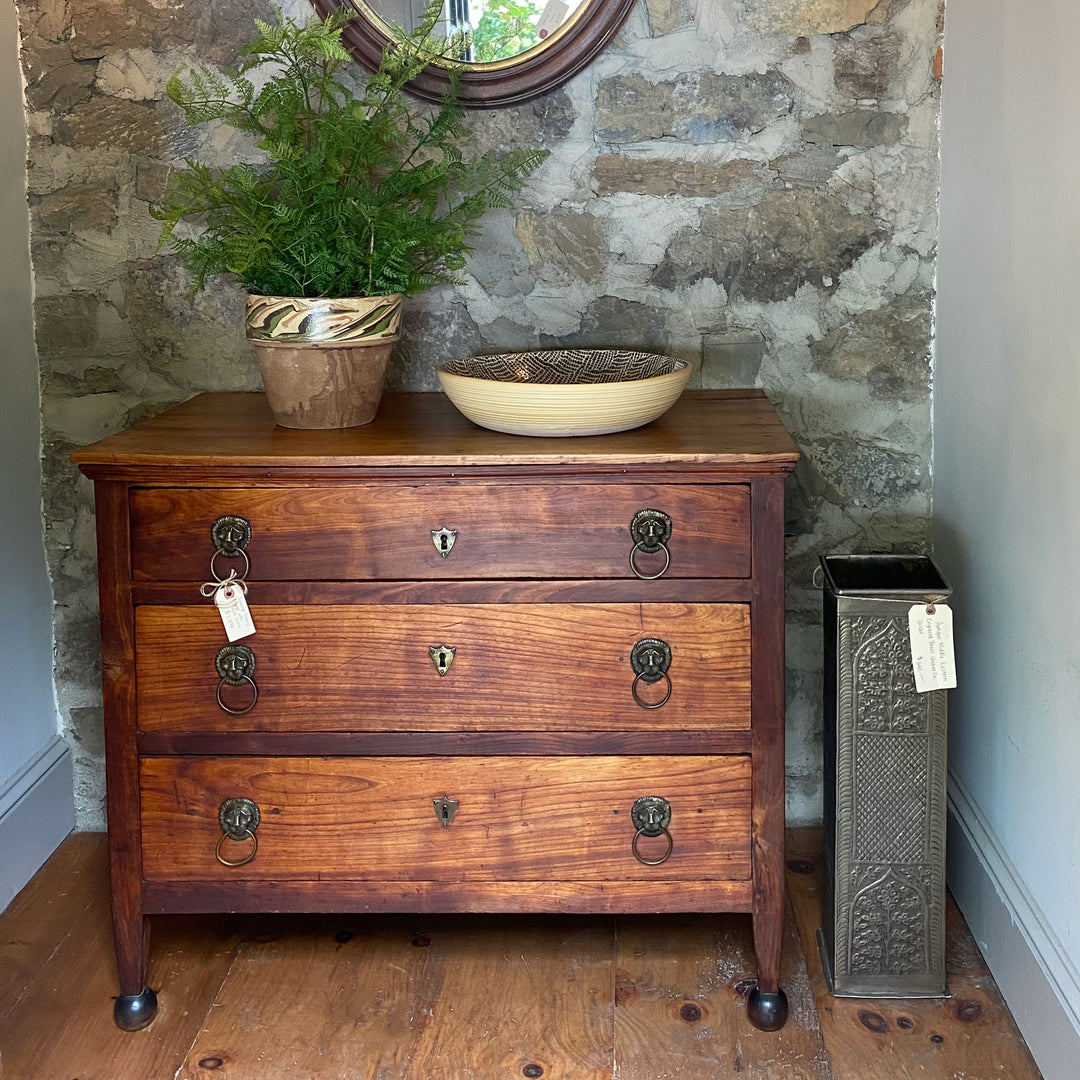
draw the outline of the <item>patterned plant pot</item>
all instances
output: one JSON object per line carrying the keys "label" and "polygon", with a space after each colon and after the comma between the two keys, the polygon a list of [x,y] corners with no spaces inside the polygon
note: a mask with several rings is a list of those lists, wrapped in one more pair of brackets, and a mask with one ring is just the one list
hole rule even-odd
{"label": "patterned plant pot", "polygon": [[329,299],[273,297],[249,294],[246,307],[246,332],[259,364],[268,403],[277,425],[290,428],[319,429],[354,427],[371,422],[377,411],[393,346],[399,338],[401,296]]}

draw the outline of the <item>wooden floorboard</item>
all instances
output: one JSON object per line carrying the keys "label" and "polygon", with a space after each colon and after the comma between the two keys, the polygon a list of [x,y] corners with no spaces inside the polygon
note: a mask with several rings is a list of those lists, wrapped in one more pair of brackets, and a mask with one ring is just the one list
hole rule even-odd
{"label": "wooden floorboard", "polygon": [[433,1004],[433,1015],[417,1041],[415,1054],[401,1075],[412,1080],[451,1076],[464,1080],[535,1075],[554,1080],[599,1080],[610,1076],[613,1029],[612,971],[613,949],[612,919],[571,917],[528,918],[523,926],[520,917],[503,916],[494,921],[476,915],[464,921],[437,920],[430,932],[442,973],[438,1003]]}
{"label": "wooden floorboard", "polygon": [[73,925],[71,932],[43,966],[0,1025],[0,1077],[4,1080],[139,1080],[173,1076],[182,1062],[227,974],[237,948],[236,919],[223,916],[168,916],[155,920],[153,948],[148,976],[151,987],[163,989],[158,1017],[143,1033],[122,1033],[112,1022],[115,970],[107,903],[103,902]]}
{"label": "wooden floorboard", "polygon": [[610,1075],[612,938],[610,920],[489,916],[399,918],[384,916],[363,918],[282,918],[243,942],[229,977],[179,1075],[185,1080],[208,1076],[206,1063],[220,1061],[232,1080],[342,1077],[469,1080],[492,1076],[520,1076],[529,1065],[551,1080],[595,1080]]}
{"label": "wooden floorboard", "polygon": [[69,936],[76,932],[86,913],[93,919],[107,903],[108,875],[106,836],[100,833],[84,833],[70,835],[59,850],[41,869],[5,910],[0,924],[0,1023],[13,1008],[55,952]]}
{"label": "wooden floorboard", "polygon": [[861,999],[832,997],[828,992],[815,939],[820,920],[822,878],[820,830],[793,830],[788,837],[788,889],[805,952],[807,968],[818,1008],[822,1031],[832,1062],[834,1080],[905,1080],[909,1077],[973,1080],[1040,1080],[1039,1073],[956,906],[950,896],[947,926],[947,984],[950,996],[945,999]]}
{"label": "wooden floorboard", "polygon": [[106,886],[106,852],[102,836],[71,836],[0,918],[0,1079],[5,1080],[210,1080],[217,1075],[236,1080],[515,1080],[886,1080],[1040,1080],[1030,1057],[956,908],[949,910],[948,960],[951,997],[945,1001],[837,999],[827,993],[815,944],[821,888],[819,832],[798,830],[789,837],[789,911],[784,942],[783,980],[792,1013],[779,1033],[759,1033],[746,1020],[745,1000],[754,972],[750,918],[743,916],[165,916],[153,918],[150,978],[162,1001],[158,1018],[144,1032],[121,1034],[110,1019],[115,983]]}
{"label": "wooden floorboard", "polygon": [[756,1031],[746,1017],[745,996],[753,985],[755,968],[750,919],[744,916],[695,916],[620,918],[617,924],[618,943],[615,998],[615,1074],[618,1080],[765,1080],[797,1077],[801,1080],[832,1080],[812,994],[791,917],[786,922],[782,973],[791,1008],[789,1023],[778,1033]]}

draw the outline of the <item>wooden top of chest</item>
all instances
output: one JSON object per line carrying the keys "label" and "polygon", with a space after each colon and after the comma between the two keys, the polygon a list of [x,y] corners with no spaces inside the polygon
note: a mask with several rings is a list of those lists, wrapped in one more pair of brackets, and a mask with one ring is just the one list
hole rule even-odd
{"label": "wooden top of chest", "polygon": [[71,459],[92,476],[111,467],[228,467],[298,469],[366,469],[374,467],[452,467],[579,466],[586,470],[626,466],[733,466],[750,472],[790,472],[800,453],[761,390],[688,391],[662,418],[636,430],[595,437],[546,438],[506,435],[479,428],[462,416],[442,393],[385,394],[374,423],[344,430],[294,430],[275,426],[262,393],[207,393],[75,452]]}

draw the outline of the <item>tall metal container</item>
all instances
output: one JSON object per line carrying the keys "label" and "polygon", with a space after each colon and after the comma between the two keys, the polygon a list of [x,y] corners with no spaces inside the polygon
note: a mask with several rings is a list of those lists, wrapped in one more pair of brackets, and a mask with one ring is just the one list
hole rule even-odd
{"label": "tall metal container", "polygon": [[822,557],[825,646],[824,801],[825,883],[819,945],[830,990],[837,996],[932,997],[945,995],[946,690],[919,693],[915,690],[907,616],[912,604],[941,604],[952,592],[933,560],[922,556],[831,556]]}

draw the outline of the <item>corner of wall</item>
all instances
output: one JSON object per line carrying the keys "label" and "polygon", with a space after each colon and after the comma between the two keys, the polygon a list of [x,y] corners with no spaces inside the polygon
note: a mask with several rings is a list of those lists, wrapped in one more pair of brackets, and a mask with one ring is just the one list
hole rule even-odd
{"label": "corner of wall", "polygon": [[75,825],[71,751],[57,732],[57,712],[53,677],[52,590],[45,559],[42,513],[39,367],[34,328],[34,296],[27,196],[27,145],[25,84],[19,57],[20,34],[17,8],[9,3],[0,12],[0,242],[5,254],[0,266],[0,304],[5,320],[3,393],[0,397],[0,502],[6,511],[0,524],[0,642],[0,761],[0,910],[21,889]]}
{"label": "corner of wall", "polygon": [[57,735],[0,790],[0,849],[5,857],[0,862],[0,912],[4,909],[74,827],[73,786],[71,753],[65,742]]}
{"label": "corner of wall", "polygon": [[1077,1062],[1080,1058],[1080,976],[985,819],[958,776],[950,770],[948,785],[948,885],[968,924],[1045,1080],[1074,1080]]}

